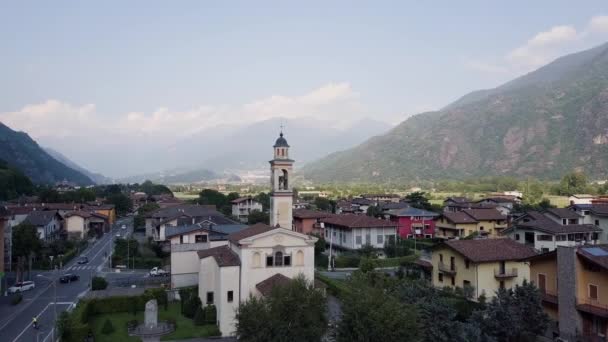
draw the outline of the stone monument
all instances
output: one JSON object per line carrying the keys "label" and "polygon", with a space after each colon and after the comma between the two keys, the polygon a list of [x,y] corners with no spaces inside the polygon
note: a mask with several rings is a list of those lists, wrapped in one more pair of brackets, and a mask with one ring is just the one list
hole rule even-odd
{"label": "stone monument", "polygon": [[154,328],[157,326],[158,322],[158,305],[156,299],[152,299],[145,304],[145,326],[148,328]]}
{"label": "stone monument", "polygon": [[144,323],[134,326],[128,328],[128,334],[131,336],[139,336],[143,342],[155,342],[160,341],[161,336],[171,333],[175,329],[174,325],[165,321],[158,322],[158,305],[156,299],[152,299],[145,304]]}

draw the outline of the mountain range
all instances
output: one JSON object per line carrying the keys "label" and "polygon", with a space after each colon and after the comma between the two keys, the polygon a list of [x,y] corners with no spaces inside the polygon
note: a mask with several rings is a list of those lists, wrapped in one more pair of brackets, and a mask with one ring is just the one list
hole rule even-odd
{"label": "mountain range", "polygon": [[17,132],[0,122],[0,159],[5,161],[8,165],[20,171],[37,184],[54,184],[66,180],[81,185],[89,185],[94,184],[94,181],[84,174],[65,165],[50,155],[24,132]]}
{"label": "mountain range", "polygon": [[113,180],[99,173],[95,173],[88,170],[82,167],[61,153],[51,148],[47,147],[43,149],[50,155],[54,158],[68,167],[77,171],[85,175],[91,179],[96,184],[112,184]]}
{"label": "mountain range", "polygon": [[302,172],[306,178],[321,182],[367,182],[408,181],[424,179],[459,178],[491,175],[530,176],[548,179],[555,179],[572,170],[582,170],[596,178],[608,178],[608,43],[592,49],[562,57],[539,69],[493,89],[472,92],[440,110],[412,116],[385,134],[371,138],[356,147],[332,154],[305,166]]}

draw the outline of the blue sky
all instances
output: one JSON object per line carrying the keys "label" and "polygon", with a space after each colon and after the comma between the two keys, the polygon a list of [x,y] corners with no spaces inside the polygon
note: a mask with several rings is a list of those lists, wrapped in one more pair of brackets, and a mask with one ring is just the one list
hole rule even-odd
{"label": "blue sky", "polygon": [[492,87],[531,70],[562,54],[584,49],[608,40],[608,3],[604,1],[414,1],[308,1],[304,2],[222,1],[146,1],[4,1],[0,6],[0,119],[17,129],[22,129],[45,142],[57,145],[59,134],[65,143],[91,133],[93,123],[98,130],[123,134],[190,134],[222,124],[240,124],[276,116],[330,118],[344,125],[363,117],[370,117],[393,123],[421,111],[440,108],[472,90]]}

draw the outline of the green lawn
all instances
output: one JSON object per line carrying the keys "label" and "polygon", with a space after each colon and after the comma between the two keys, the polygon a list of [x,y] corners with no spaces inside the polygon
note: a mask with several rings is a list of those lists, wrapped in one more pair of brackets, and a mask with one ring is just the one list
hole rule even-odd
{"label": "green lawn", "polygon": [[[144,319],[144,312],[138,312],[135,316],[131,313],[117,313],[94,316],[91,324],[96,342],[136,342],[141,340],[136,337],[129,337],[127,333],[127,322],[136,318],[141,323]],[[213,326],[195,326],[192,320],[180,314],[180,303],[170,303],[166,312],[161,305],[159,308],[159,320],[166,320],[170,318],[174,318],[177,324],[177,329],[172,333],[162,337],[162,340],[174,340],[210,336],[216,328]],[[115,329],[114,333],[106,335],[101,333],[104,323],[107,318],[111,321]]]}
{"label": "green lawn", "polygon": [[174,196],[177,198],[185,200],[191,199],[195,199],[199,197],[198,194],[188,193],[178,192],[174,192]]}

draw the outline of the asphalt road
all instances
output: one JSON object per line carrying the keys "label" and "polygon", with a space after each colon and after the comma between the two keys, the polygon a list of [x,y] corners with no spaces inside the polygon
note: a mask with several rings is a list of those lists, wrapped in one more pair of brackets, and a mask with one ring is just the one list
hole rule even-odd
{"label": "asphalt road", "polygon": [[[33,277],[37,288],[23,293],[23,302],[14,307],[7,304],[0,304],[0,341],[4,342],[33,341],[52,341],[52,334],[54,329],[55,311],[57,316],[76,302],[79,297],[85,295],[88,290],[93,275],[107,265],[106,253],[110,256],[113,240],[118,232],[122,235],[132,230],[132,218],[118,219],[111,232],[107,233],[93,245],[89,247],[79,255],[87,256],[89,260],[88,264],[81,265],[77,264],[79,257],[75,258],[66,265],[61,270],[40,272],[40,276]],[[67,284],[62,284],[55,280],[65,273],[74,273],[80,276],[80,280]],[[32,324],[33,317],[38,317],[39,329],[33,329]],[[126,224],[129,229],[121,229],[121,224]],[[57,299],[55,304],[55,290]]]}

